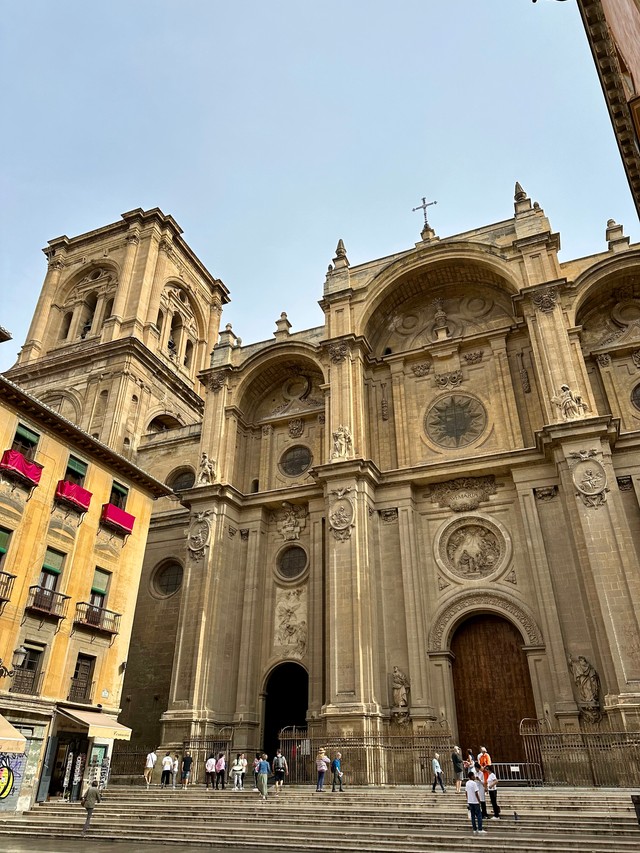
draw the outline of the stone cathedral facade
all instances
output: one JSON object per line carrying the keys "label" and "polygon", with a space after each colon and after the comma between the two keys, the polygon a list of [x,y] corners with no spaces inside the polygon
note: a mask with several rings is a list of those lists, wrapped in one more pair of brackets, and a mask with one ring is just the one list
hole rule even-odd
{"label": "stone cathedral facade", "polygon": [[271,340],[244,344],[221,319],[228,288],[208,272],[185,242],[175,221],[158,210],[135,210],[105,228],[48,243],[49,268],[29,336],[9,377],[174,489],[176,498],[159,500],[152,520],[121,702],[122,716],[139,744],[171,746],[231,729],[235,749],[273,748],[278,729],[293,725],[333,736],[450,729],[463,747],[488,742],[496,760],[517,759],[519,721],[534,718],[565,732],[588,726],[640,730],[640,251],[611,220],[601,250],[586,258],[559,261],[560,241],[542,210],[517,184],[512,218],[443,239],[426,224],[418,243],[396,254],[352,266],[341,240],[327,272],[321,301],[324,325],[295,333],[283,312]]}

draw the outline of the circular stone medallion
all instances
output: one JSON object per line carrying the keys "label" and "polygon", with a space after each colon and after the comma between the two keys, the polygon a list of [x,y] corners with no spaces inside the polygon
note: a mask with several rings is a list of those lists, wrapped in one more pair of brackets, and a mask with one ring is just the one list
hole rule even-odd
{"label": "circular stone medallion", "polygon": [[428,436],[434,443],[443,447],[454,448],[467,446],[477,440],[482,434],[486,426],[487,418],[484,406],[477,399],[466,394],[457,393],[448,395],[435,401],[428,410],[424,419],[424,427]]}
{"label": "circular stone medallion", "polygon": [[468,580],[475,580],[487,577],[505,566],[510,558],[511,550],[510,538],[501,525],[481,516],[469,516],[456,519],[444,527],[436,541],[436,558],[438,563],[453,575]]}

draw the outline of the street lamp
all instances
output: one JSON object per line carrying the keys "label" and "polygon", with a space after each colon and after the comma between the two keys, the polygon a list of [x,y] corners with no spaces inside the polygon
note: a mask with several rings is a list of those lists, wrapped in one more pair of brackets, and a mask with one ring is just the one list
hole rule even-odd
{"label": "street lamp", "polygon": [[28,654],[27,649],[21,646],[14,651],[12,661],[13,670],[9,670],[3,663],[0,657],[0,678],[9,677],[14,677],[16,669],[21,668]]}

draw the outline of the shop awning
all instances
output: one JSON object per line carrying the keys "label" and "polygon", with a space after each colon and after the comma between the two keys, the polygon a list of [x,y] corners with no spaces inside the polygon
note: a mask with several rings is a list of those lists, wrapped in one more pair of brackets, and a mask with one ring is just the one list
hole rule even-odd
{"label": "shop awning", "polygon": [[103,713],[64,708],[58,708],[58,712],[75,722],[88,729],[88,733],[89,737],[98,737],[107,739],[130,740],[132,732],[131,729],[123,725],[114,717]]}
{"label": "shop awning", "polygon": [[0,751],[8,753],[17,753],[21,754],[25,752],[26,744],[26,739],[5,717],[0,714]]}

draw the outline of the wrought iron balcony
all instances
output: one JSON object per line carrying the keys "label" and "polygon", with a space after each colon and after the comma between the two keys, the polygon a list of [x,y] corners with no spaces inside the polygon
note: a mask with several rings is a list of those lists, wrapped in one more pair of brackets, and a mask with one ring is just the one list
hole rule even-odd
{"label": "wrought iron balcony", "polygon": [[0,603],[9,601],[10,600],[14,579],[15,581],[16,576],[5,572],[0,572]]}
{"label": "wrought iron balcony", "polygon": [[121,614],[97,606],[86,602],[81,602],[76,605],[76,611],[73,624],[87,627],[110,634],[119,634]]}
{"label": "wrought iron balcony", "polygon": [[29,587],[29,594],[26,606],[27,610],[57,619],[66,619],[67,603],[70,597],[38,585]]}
{"label": "wrought iron balcony", "polygon": [[60,480],[57,485],[55,495],[55,501],[66,504],[81,512],[86,512],[89,508],[92,496],[92,493],[83,488],[78,484],[65,480]]}
{"label": "wrought iron balcony", "polygon": [[135,517],[113,504],[108,503],[103,505],[100,521],[104,525],[123,535],[127,535],[131,533],[134,527]]}
{"label": "wrought iron balcony", "polygon": [[4,451],[0,460],[0,470],[8,476],[13,477],[33,487],[38,485],[42,474],[43,466],[32,460],[27,459],[19,450],[8,449]]}
{"label": "wrought iron balcony", "polygon": [[15,693],[19,693],[29,695],[40,695],[43,672],[39,673],[33,670],[19,668],[14,671],[12,684],[8,691]]}
{"label": "wrought iron balcony", "polygon": [[71,678],[71,682],[67,701],[91,704],[92,700],[93,687],[95,682],[89,682],[85,679]]}

